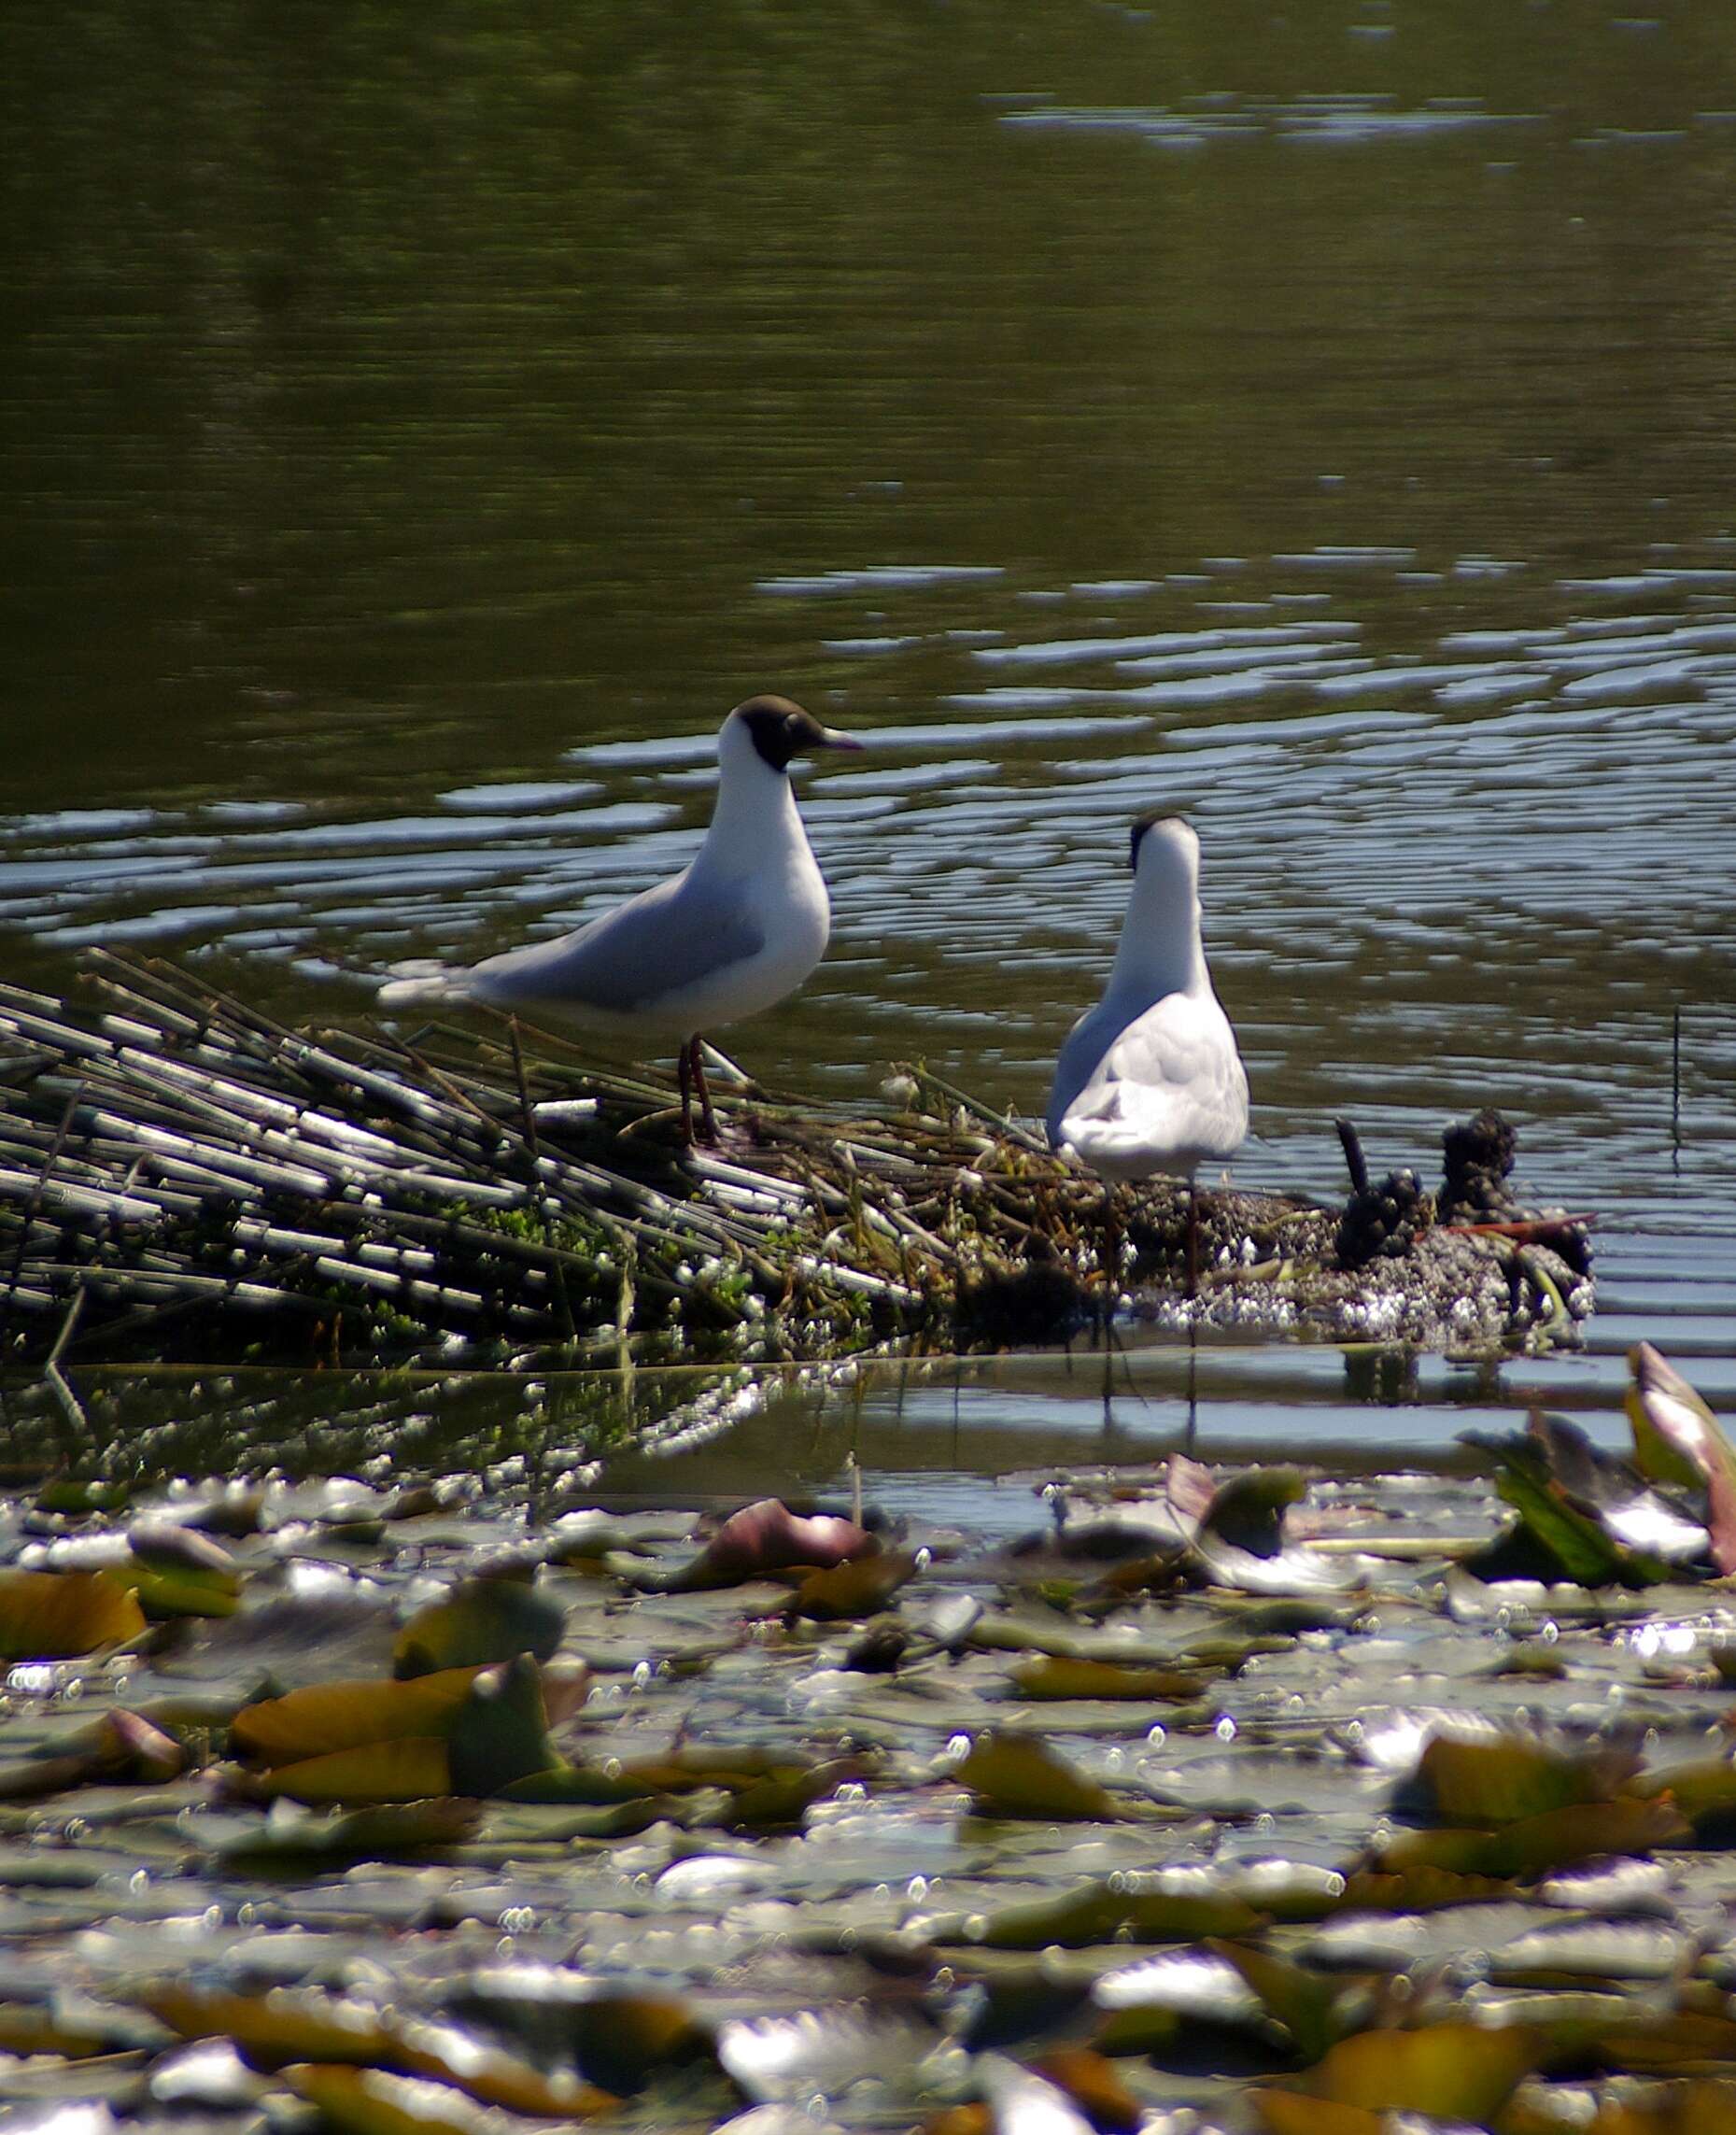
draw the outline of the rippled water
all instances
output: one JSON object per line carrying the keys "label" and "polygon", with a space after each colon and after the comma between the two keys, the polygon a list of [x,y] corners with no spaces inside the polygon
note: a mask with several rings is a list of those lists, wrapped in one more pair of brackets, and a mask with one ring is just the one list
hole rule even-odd
{"label": "rippled water", "polygon": [[[1489,7],[1447,26],[1374,4],[1285,26],[1247,9],[1099,10],[1005,34],[996,10],[965,7],[917,23],[863,8],[669,41],[657,26],[529,25],[405,50],[364,7],[345,45],[295,43],[222,7],[159,43],[118,9],[84,8],[61,41],[28,31],[4,96],[26,157],[5,410],[12,799],[0,824],[0,910],[10,975],[60,989],[90,943],[121,940],[189,956],[284,1014],[364,1014],[367,981],[402,954],[475,955],[572,924],[684,862],[706,817],[714,723],[750,687],[786,688],[870,744],[805,781],[805,813],[836,900],[833,954],[798,999],[731,1041],[767,1081],[870,1098],[891,1063],[917,1053],[991,1100],[1038,1110],[1057,1040],[1099,983],[1121,914],[1127,818],[1161,802],[1201,829],[1209,948],[1254,1086],[1246,1181],[1335,1189],[1334,1114],[1354,1116],[1375,1162],[1433,1167],[1443,1120],[1494,1100],[1520,1123],[1523,1184],[1598,1217],[1603,1294],[1589,1353],[1476,1395],[1605,1407],[1636,1334],[1699,1362],[1708,1392],[1736,1390],[1736,80],[1712,18]],[[1401,1384],[1407,1415],[1370,1408],[1335,1357],[1236,1351],[1203,1370],[1207,1422],[1238,1436],[1306,1410],[1329,1438],[1449,1435],[1464,1388],[1445,1366]],[[960,1393],[1000,1424],[1095,1425],[1090,1372]],[[1179,1363],[1153,1352],[1161,1401],[1124,1428],[1172,1430]]]}

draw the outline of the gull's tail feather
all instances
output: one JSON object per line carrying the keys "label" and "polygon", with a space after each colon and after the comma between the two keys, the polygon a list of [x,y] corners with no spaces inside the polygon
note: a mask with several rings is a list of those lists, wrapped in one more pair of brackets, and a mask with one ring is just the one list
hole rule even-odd
{"label": "gull's tail feather", "polygon": [[412,959],[393,967],[394,975],[380,985],[377,999],[382,1009],[394,1010],[448,1003],[465,997],[464,974],[428,959]]}

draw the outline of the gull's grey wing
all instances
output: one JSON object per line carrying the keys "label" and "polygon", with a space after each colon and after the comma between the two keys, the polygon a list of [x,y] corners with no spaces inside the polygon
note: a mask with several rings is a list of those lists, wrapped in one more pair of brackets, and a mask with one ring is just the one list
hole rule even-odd
{"label": "gull's grey wing", "polygon": [[1101,1063],[1108,1049],[1125,1025],[1125,1017],[1102,1000],[1078,1019],[1060,1049],[1046,1114],[1047,1132],[1051,1146],[1059,1147],[1061,1124]]}
{"label": "gull's grey wing", "polygon": [[1166,995],[1126,1025],[1105,1054],[1103,1068],[1106,1075],[1169,1096],[1180,1096],[1192,1089],[1215,1086],[1235,1055],[1224,1017],[1214,1001],[1208,1005],[1184,993]]}
{"label": "gull's grey wing", "polygon": [[1247,1080],[1228,1022],[1217,1001],[1177,993],[1166,996],[1115,1031],[1113,1012],[1095,1025],[1083,1018],[1064,1049],[1049,1121],[1051,1142],[1071,1144],[1089,1164],[1125,1175],[1173,1161],[1188,1170],[1201,1156],[1230,1155],[1247,1133]]}
{"label": "gull's grey wing", "polygon": [[640,1013],[716,972],[754,957],[765,947],[765,930],[743,898],[719,893],[718,885],[696,886],[689,871],[641,894],[574,932],[543,944],[486,960],[471,972],[467,990],[473,997],[505,1006],[540,1002],[626,1017]]}

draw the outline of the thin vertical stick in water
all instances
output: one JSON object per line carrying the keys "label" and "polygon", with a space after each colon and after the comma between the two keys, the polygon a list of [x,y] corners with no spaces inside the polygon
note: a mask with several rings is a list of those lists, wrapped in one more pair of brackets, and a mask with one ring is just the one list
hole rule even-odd
{"label": "thin vertical stick in water", "polygon": [[1672,1009],[1672,1141],[1680,1144],[1680,1109],[1681,1011],[1679,1004]]}
{"label": "thin vertical stick in water", "polygon": [[541,1154],[533,1110],[529,1090],[517,1018],[514,1015],[507,1018],[512,1054],[524,1127],[524,1136],[533,1162],[540,1160]]}

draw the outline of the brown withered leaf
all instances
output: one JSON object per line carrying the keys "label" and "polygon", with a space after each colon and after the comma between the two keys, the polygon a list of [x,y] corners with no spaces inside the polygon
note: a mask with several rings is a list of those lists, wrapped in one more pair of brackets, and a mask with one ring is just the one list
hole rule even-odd
{"label": "brown withered leaf", "polygon": [[674,1575],[635,1574],[632,1583],[669,1592],[697,1591],[745,1583],[749,1580],[799,1567],[826,1568],[877,1550],[878,1540],[854,1522],[836,1515],[796,1515],[779,1499],[768,1498],[752,1504],[727,1517],[697,1556]]}

